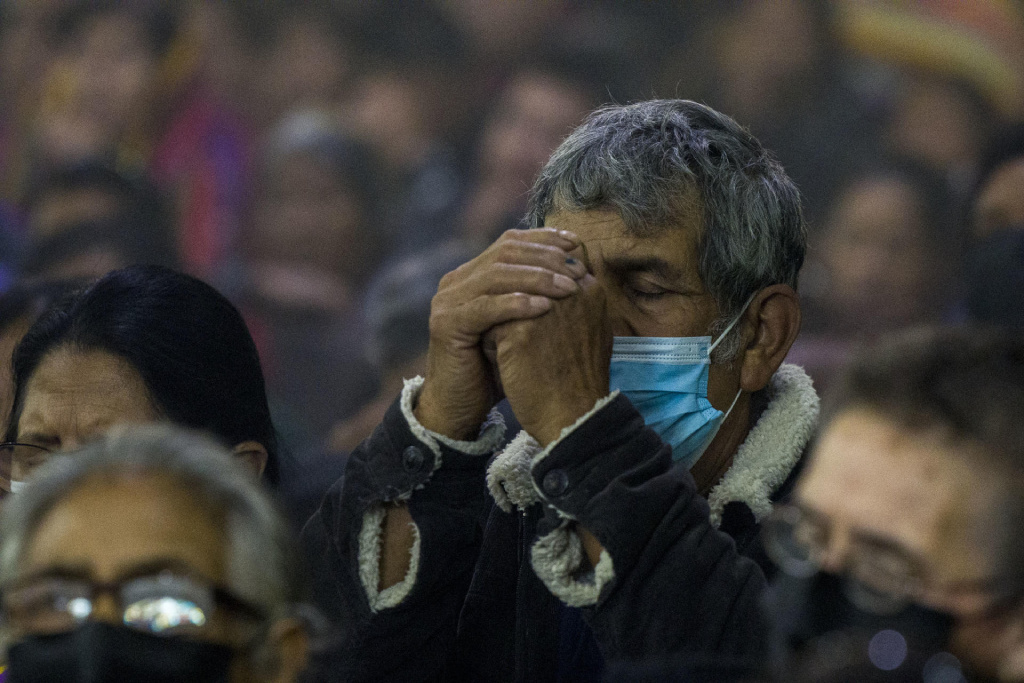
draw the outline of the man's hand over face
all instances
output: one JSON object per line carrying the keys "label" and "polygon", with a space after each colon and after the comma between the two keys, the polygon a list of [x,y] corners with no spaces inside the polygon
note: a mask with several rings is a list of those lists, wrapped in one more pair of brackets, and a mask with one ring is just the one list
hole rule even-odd
{"label": "man's hand over face", "polygon": [[500,379],[511,408],[525,430],[545,446],[559,437],[561,431],[592,409],[597,401],[609,394],[609,369],[613,338],[607,317],[604,291],[589,274],[580,279],[580,292],[552,303],[550,310],[539,317],[506,323],[494,329]]}
{"label": "man's hand over face", "polygon": [[527,320],[548,313],[554,302],[580,291],[576,280],[586,274],[584,265],[569,257],[569,252],[580,245],[574,234],[549,228],[508,231],[479,256],[443,277],[431,304],[430,341],[425,382],[415,412],[417,419],[428,429],[455,439],[468,440],[476,437],[477,431],[499,396],[492,369],[482,350],[481,337],[488,330],[503,323]]}

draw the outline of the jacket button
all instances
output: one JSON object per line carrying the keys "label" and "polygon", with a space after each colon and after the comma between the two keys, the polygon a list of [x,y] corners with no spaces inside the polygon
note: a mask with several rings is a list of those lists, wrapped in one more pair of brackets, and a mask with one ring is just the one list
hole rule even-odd
{"label": "jacket button", "polygon": [[426,459],[422,449],[416,446],[407,446],[402,453],[402,464],[404,469],[410,473],[418,473],[422,468]]}
{"label": "jacket button", "polygon": [[559,496],[565,493],[569,486],[569,479],[567,473],[561,469],[551,469],[544,477],[542,483],[542,488],[547,495],[552,497]]}

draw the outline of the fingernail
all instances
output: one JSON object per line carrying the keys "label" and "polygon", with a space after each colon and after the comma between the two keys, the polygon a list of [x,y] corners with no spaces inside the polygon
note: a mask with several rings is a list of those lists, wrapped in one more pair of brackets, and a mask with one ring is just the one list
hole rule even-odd
{"label": "fingernail", "polygon": [[531,307],[536,309],[548,307],[550,301],[547,297],[535,295],[529,297],[529,303]]}
{"label": "fingernail", "polygon": [[559,290],[567,293],[574,292],[577,288],[577,284],[573,279],[561,274],[555,274],[553,279],[555,287]]}
{"label": "fingernail", "polygon": [[559,233],[560,236],[573,242],[577,242],[578,238],[576,234],[570,231],[566,230],[560,230]]}

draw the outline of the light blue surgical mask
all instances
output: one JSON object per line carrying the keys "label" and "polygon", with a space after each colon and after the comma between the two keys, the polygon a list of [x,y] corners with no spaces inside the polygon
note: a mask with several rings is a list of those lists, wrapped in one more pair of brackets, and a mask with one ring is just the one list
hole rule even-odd
{"label": "light blue surgical mask", "polygon": [[713,343],[710,336],[696,337],[614,337],[610,368],[610,387],[623,393],[641,414],[647,425],[672,447],[672,458],[689,469],[698,461],[735,405],[742,390],[738,391],[727,411],[723,412],[713,407],[707,396],[707,390],[711,353],[732,329],[742,315],[742,311]]}

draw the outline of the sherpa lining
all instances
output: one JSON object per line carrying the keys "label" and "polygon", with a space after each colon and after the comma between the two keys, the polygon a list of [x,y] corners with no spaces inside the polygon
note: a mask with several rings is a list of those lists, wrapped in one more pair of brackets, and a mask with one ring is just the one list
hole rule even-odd
{"label": "sherpa lining", "polygon": [[415,540],[410,550],[410,560],[408,569],[402,581],[383,590],[378,590],[380,579],[380,560],[383,542],[383,526],[387,511],[386,506],[378,505],[365,512],[362,529],[359,536],[359,573],[372,613],[394,607],[401,603],[413,589],[417,575],[421,541],[420,533],[415,523],[411,524]]}
{"label": "sherpa lining", "polygon": [[540,501],[530,474],[530,468],[535,456],[542,450],[539,443],[523,429],[499,454],[489,466],[486,479],[488,488],[498,507],[506,513],[511,513],[514,507],[524,509]]}
{"label": "sherpa lining", "polygon": [[531,549],[531,563],[535,573],[555,596],[571,607],[584,607],[596,604],[603,589],[615,576],[612,559],[608,552],[602,549],[597,565],[583,576],[576,576],[585,559],[583,544],[577,532],[569,528],[571,523],[567,521],[561,527],[538,539]]}
{"label": "sherpa lining", "polygon": [[735,454],[732,465],[708,496],[712,523],[718,527],[724,508],[729,502],[741,502],[747,504],[758,523],[772,511],[771,496],[786,480],[798,462],[817,425],[820,403],[810,378],[803,369],[795,365],[783,364],[775,374],[769,386],[769,402],[758,421]]}
{"label": "sherpa lining", "polygon": [[[396,606],[402,602],[411,591],[417,578],[421,544],[420,532],[416,524],[412,523],[414,542],[410,550],[410,565],[402,582],[378,592],[384,523],[387,509],[384,505],[375,505],[364,514],[362,528],[359,535],[359,573],[371,610],[375,612]],[[414,415],[413,410],[423,385],[423,377],[417,377],[405,380],[400,400],[401,410],[414,436],[435,454],[434,473],[442,464],[440,443],[468,455],[485,455],[493,452],[504,437],[505,427],[503,418],[497,410],[492,410],[480,431],[480,437],[474,441],[459,441],[431,431],[422,426]],[[406,501],[412,495],[411,491],[397,498]],[[417,487],[422,488],[425,482]]]}
{"label": "sherpa lining", "polygon": [[479,437],[473,441],[462,441],[453,439],[427,429],[421,425],[414,415],[414,407],[422,390],[424,379],[420,376],[409,379],[405,379],[400,401],[402,413],[415,437],[429,447],[436,457],[434,471],[441,467],[441,452],[439,444],[443,444],[452,449],[468,455],[488,455],[494,451],[504,438],[505,428],[504,419],[496,409],[492,409],[480,430]]}
{"label": "sherpa lining", "polygon": [[[558,528],[537,540],[531,550],[531,563],[535,573],[554,595],[570,606],[581,607],[596,604],[602,590],[615,576],[611,557],[603,548],[597,566],[583,576],[577,576],[585,558],[582,542],[577,531],[570,526],[571,515],[555,508],[565,522]],[[497,505],[507,513],[511,513],[514,506],[522,510],[543,500],[543,493],[537,488],[531,470],[560,443],[619,394],[617,390],[596,402],[593,408],[570,425],[562,429],[558,438],[543,449],[537,441],[525,431],[521,431],[495,459],[488,468],[487,481],[488,487]]]}
{"label": "sherpa lining", "polygon": [[537,488],[531,473],[533,467],[547,456],[554,448],[591,417],[618,396],[619,391],[615,390],[609,395],[598,400],[592,409],[576,420],[573,424],[562,429],[558,438],[542,449],[536,440],[523,429],[488,466],[487,485],[497,505],[505,512],[511,513],[513,506],[523,510],[543,499],[543,494]]}

